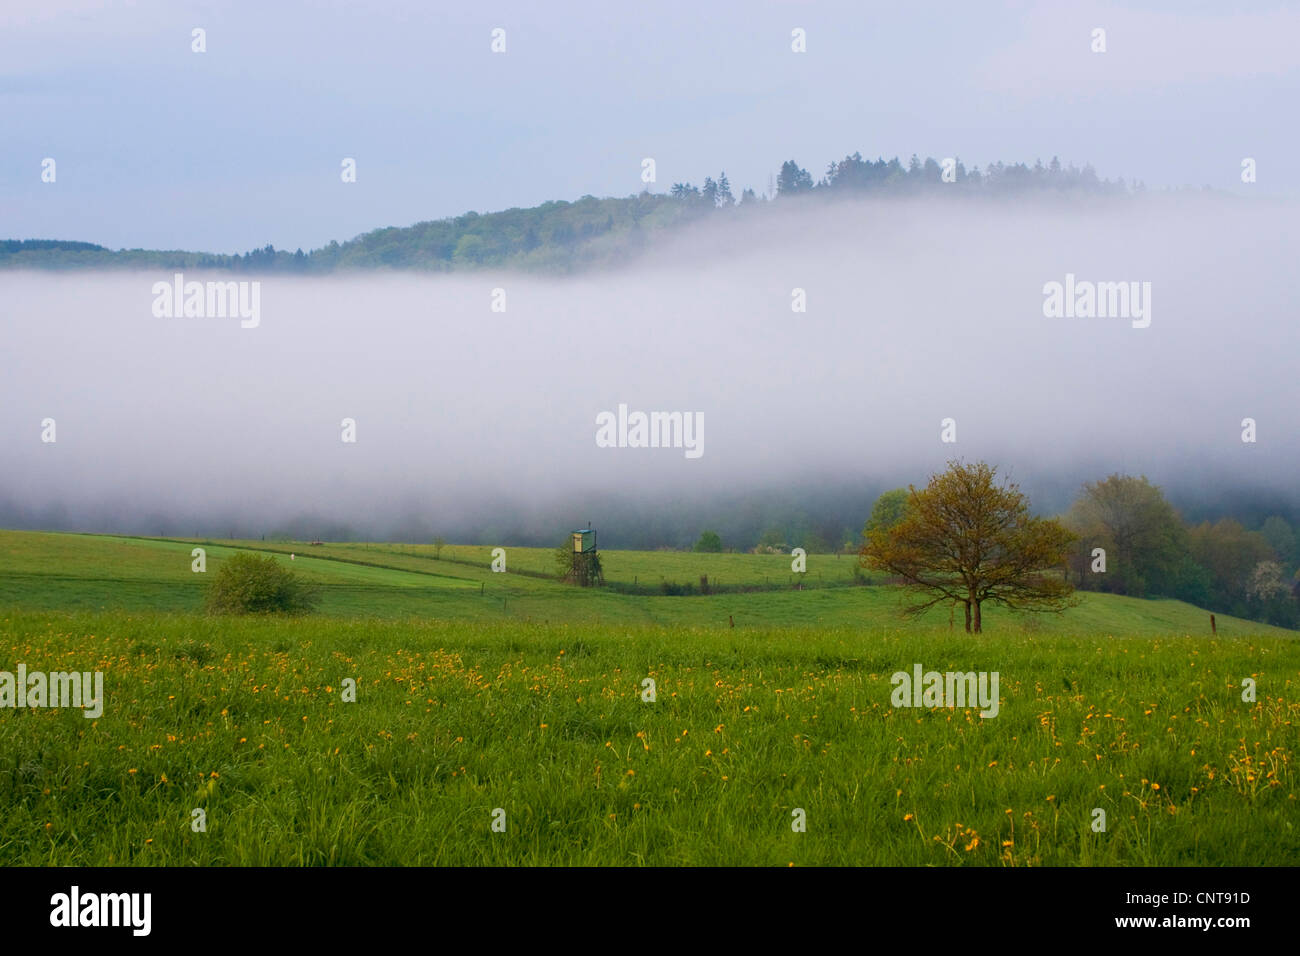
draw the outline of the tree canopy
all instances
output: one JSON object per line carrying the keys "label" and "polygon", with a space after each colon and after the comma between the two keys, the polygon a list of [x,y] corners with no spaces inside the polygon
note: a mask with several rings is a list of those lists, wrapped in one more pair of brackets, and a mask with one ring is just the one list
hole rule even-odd
{"label": "tree canopy", "polygon": [[887,530],[897,524],[905,515],[910,495],[909,489],[900,488],[884,492],[877,498],[863,532],[863,537],[868,538],[872,531],[879,529]]}
{"label": "tree canopy", "polygon": [[1144,596],[1149,592],[1170,594],[1178,588],[1176,582],[1188,557],[1188,537],[1180,517],[1159,488],[1143,477],[1113,474],[1104,480],[1086,483],[1065,519],[1066,525],[1079,536],[1079,548],[1071,562],[1077,576],[1087,575],[1092,549],[1100,547],[1106,551],[1107,562],[1105,574],[1095,579],[1096,589],[1135,596]]}

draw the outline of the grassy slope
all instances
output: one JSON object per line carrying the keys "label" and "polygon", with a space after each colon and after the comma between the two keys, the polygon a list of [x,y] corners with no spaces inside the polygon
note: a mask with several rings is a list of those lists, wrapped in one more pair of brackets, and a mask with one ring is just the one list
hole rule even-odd
{"label": "grassy slope", "polygon": [[[947,625],[947,614],[939,609],[919,623],[901,619],[898,590],[886,587],[849,587],[853,558],[819,554],[808,557],[808,578],[820,576],[827,585],[798,591],[787,589],[703,596],[665,597],[577,589],[528,575],[490,572],[491,548],[447,547],[438,561],[431,546],[346,544],[314,546],[249,541],[234,544],[294,555],[293,569],[322,589],[321,613],[331,616],[617,623],[710,627],[810,626],[905,627]],[[0,604],[52,609],[195,612],[201,609],[206,576],[191,572],[191,542],[107,536],[0,531]],[[1082,593],[1081,605],[1058,616],[1019,618],[994,609],[985,614],[989,630],[1125,634],[1207,634],[1208,612],[1178,602]],[[788,556],[611,551],[603,554],[608,580],[697,582],[702,573],[726,583],[763,585],[765,579],[780,582],[789,578]],[[508,548],[507,569],[547,572],[554,566],[548,549]],[[1218,620],[1220,634],[1287,634],[1291,632],[1224,616]],[[209,573],[232,551],[229,544],[205,543]]]}

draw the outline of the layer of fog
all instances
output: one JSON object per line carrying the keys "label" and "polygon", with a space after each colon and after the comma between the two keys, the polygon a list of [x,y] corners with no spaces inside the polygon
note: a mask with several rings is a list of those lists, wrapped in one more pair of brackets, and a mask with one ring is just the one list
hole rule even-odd
{"label": "layer of fog", "polygon": [[[173,272],[0,273],[0,525],[176,534],[260,534],[290,527],[299,535],[549,540],[589,519],[604,531],[603,543],[683,543],[716,508],[824,508],[829,495],[858,525],[877,490],[923,479],[951,457],[990,460],[1019,482],[1043,511],[1063,508],[1081,482],[1117,471],[1145,474],[1188,502],[1266,495],[1295,508],[1298,318],[1296,208],[1197,195],[1148,196],[1128,200],[946,201],[811,202],[700,225],[656,246],[633,266],[560,279],[492,272],[449,275],[366,273],[318,278],[185,272],[186,280],[260,280],[260,325],[246,330],[237,318],[157,318],[152,287]],[[1138,329],[1125,318],[1045,318],[1043,286],[1069,273],[1081,280],[1151,282],[1150,326]],[[703,413],[703,456],[692,460],[679,449],[596,447],[596,415],[622,403],[631,410]],[[956,419],[957,443],[940,442],[944,418]],[[1241,421],[1257,421],[1258,442],[1242,443]],[[341,441],[343,418],[356,420],[356,443]],[[807,312],[791,311],[795,288],[806,290]],[[46,418],[56,421],[57,442],[40,441]],[[505,312],[491,311],[495,288],[505,289]]]}

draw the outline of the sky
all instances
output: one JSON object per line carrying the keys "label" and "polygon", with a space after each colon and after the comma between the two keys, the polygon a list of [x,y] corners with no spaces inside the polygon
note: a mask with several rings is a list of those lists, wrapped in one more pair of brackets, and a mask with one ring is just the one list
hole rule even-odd
{"label": "sky", "polygon": [[[656,161],[655,192],[726,171],[735,189],[765,191],[782,161],[793,158],[816,176],[844,155],[958,157],[968,166],[1056,157],[1150,187],[1208,186],[1245,195],[1295,197],[1299,179],[1300,7],[1278,3],[921,3],[805,2],[507,3],[110,0],[4,0],[0,13],[0,237],[91,241],[115,248],[173,248],[234,253],[265,246],[308,249],[378,228],[587,195],[627,195],[642,190],[642,159]],[[1256,159],[1257,182],[1241,183],[1241,161]],[[343,159],[356,160],[356,183],[341,181]],[[492,30],[505,30],[505,53],[492,52]],[[806,53],[791,50],[795,29],[806,31]],[[192,51],[194,29],[205,30],[206,52]],[[1106,52],[1092,52],[1096,28],[1105,29]],[[41,181],[46,158],[55,159],[55,182]]]}

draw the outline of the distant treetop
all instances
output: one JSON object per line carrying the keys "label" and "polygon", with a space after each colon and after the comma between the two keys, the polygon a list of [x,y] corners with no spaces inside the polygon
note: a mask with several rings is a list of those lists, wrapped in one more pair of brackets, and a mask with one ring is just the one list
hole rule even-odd
{"label": "distant treetop", "polygon": [[576,201],[552,200],[535,207],[480,214],[476,212],[407,226],[379,228],[342,243],[334,241],[310,252],[279,250],[270,245],[238,255],[158,250],[111,250],[93,243],[44,239],[0,240],[0,268],[76,269],[80,268],[195,269],[316,274],[353,269],[395,269],[441,272],[503,266],[530,271],[564,273],[626,262],[642,252],[653,237],[708,216],[747,213],[757,207],[818,195],[831,200],[858,195],[977,194],[1002,197],[1049,193],[1128,194],[1128,186],[1099,179],[1092,167],[1063,166],[1055,156],[1048,165],[1002,164],[967,169],[958,158],[921,160],[914,154],[905,168],[898,158],[866,160],[858,152],[830,164],[819,181],[792,159],[785,161],[764,196],[744,187],[737,201],[726,173],[706,177],[701,188],[689,182],[674,183],[666,194],[645,192],[621,198],[584,196]]}

